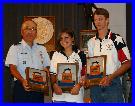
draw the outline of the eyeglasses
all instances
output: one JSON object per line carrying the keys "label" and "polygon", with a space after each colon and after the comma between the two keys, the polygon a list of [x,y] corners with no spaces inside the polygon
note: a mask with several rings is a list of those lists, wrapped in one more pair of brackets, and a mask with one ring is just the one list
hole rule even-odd
{"label": "eyeglasses", "polygon": [[37,29],[35,28],[26,28],[23,30],[32,31],[37,31]]}

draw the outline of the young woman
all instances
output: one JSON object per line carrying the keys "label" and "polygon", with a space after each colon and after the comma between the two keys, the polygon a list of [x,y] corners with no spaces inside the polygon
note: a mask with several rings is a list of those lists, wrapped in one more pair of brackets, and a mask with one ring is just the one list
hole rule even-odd
{"label": "young woman", "polygon": [[[82,67],[85,66],[86,62],[86,55],[81,51],[74,47],[76,46],[73,45],[74,39],[74,32],[68,29],[63,29],[65,30],[62,30],[60,34],[60,38],[59,42],[60,48],[58,51],[54,52],[54,53],[51,60],[51,65],[50,69],[51,75],[52,84],[54,92],[53,95],[53,101],[56,102],[70,102],[83,103],[84,90],[82,86],[82,82],[84,81],[84,76],[81,76],[81,72],[84,71]],[[78,63],[79,65],[78,77],[78,81],[79,83],[74,86],[69,93],[64,93],[61,88],[56,82],[57,81],[56,77],[57,73],[57,64],[60,63]]]}

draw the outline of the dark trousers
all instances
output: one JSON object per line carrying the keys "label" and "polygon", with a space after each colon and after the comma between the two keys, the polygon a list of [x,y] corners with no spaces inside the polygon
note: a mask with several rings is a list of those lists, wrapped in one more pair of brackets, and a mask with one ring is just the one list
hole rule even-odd
{"label": "dark trousers", "polygon": [[26,103],[30,102],[28,103],[34,103],[32,102],[37,103],[44,103],[44,93],[40,92],[29,91],[25,91],[21,83],[17,80],[16,82],[15,80],[14,93],[14,97],[13,98],[14,102],[23,102],[21,103],[28,102]]}

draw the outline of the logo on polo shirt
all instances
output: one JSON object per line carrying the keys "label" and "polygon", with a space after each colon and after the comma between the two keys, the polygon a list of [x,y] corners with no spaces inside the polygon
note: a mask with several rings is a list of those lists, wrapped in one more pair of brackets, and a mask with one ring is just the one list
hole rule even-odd
{"label": "logo on polo shirt", "polygon": [[113,44],[108,44],[106,45],[107,49],[105,50],[112,50],[113,46]]}

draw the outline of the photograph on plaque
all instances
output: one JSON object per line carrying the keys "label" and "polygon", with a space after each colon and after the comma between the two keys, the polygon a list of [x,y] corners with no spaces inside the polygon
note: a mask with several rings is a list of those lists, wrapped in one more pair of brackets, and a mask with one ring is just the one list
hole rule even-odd
{"label": "photograph on plaque", "polygon": [[78,71],[78,63],[58,63],[57,70],[57,84],[62,88],[63,92],[68,92],[73,88],[76,83],[78,83],[78,75],[77,77],[78,73],[77,75]]}
{"label": "photograph on plaque", "polygon": [[106,55],[101,55],[101,56],[87,57],[87,77],[89,81],[91,84],[92,85],[98,85],[101,80],[105,75],[106,77]]}
{"label": "photograph on plaque", "polygon": [[25,71],[26,73],[26,78],[30,86],[32,91],[43,92],[47,94],[48,94],[49,90],[48,92],[49,88],[48,85],[48,81],[47,72],[45,72],[45,71],[32,68],[28,68],[28,66]]}
{"label": "photograph on plaque", "polygon": [[86,51],[87,51],[88,46],[87,48],[87,46],[88,40],[95,36],[97,32],[96,30],[81,30],[80,33],[80,49]]}

